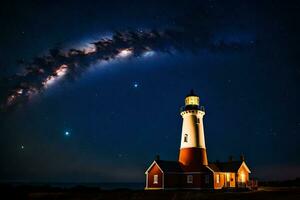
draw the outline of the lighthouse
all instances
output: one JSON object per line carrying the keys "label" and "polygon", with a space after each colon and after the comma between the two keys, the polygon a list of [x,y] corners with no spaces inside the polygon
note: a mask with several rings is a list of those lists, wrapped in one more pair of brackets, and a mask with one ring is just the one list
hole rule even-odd
{"label": "lighthouse", "polygon": [[[180,113],[182,120],[181,139],[180,143],[179,156],[178,160],[174,161],[166,160],[162,160],[158,155],[156,158],[148,168],[145,173],[146,177],[146,184],[145,189],[149,190],[164,189],[204,189],[211,188],[215,189],[232,188],[251,188],[257,187],[257,182],[250,181],[249,176],[251,172],[246,164],[243,155],[240,160],[235,160],[231,159],[226,162],[208,162],[206,150],[203,120],[205,113],[204,107],[201,106],[199,97],[192,90],[185,98],[185,105],[181,108]],[[180,130],[178,132],[179,135]]]}
{"label": "lighthouse", "polygon": [[205,114],[204,108],[202,105],[200,108],[200,101],[198,96],[191,90],[190,94],[187,95],[185,99],[185,106],[183,106],[180,113],[182,117],[183,121],[182,123],[181,142],[179,154],[179,162],[186,166],[193,168],[197,168],[203,166],[207,166],[208,164],[206,149],[205,142],[204,129],[203,122],[203,118]]}

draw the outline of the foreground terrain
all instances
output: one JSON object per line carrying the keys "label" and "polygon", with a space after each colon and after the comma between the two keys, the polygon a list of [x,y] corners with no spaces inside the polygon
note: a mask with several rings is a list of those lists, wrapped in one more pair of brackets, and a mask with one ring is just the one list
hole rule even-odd
{"label": "foreground terrain", "polygon": [[48,187],[31,187],[21,186],[17,187],[5,186],[0,186],[2,199],[11,199],[54,200],[120,200],[162,200],[166,199],[175,200],[192,200],[196,199],[211,200],[223,200],[227,199],[234,200],[267,200],[269,199],[300,200],[300,187],[262,187],[255,191],[154,191],[132,190],[127,189],[109,190],[102,190],[98,188],[76,187],[67,189]]}

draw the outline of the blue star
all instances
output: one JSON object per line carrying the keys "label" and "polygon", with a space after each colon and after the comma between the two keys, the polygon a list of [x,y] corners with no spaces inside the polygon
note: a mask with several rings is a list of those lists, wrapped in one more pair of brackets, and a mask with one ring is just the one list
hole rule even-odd
{"label": "blue star", "polygon": [[134,88],[138,88],[139,86],[139,85],[136,81],[133,85]]}
{"label": "blue star", "polygon": [[69,136],[70,134],[67,130],[65,133],[66,136]]}

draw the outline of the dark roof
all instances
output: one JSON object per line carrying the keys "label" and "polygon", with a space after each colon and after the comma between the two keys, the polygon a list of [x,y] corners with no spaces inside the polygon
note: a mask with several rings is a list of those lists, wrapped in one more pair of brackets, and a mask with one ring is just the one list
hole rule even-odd
{"label": "dark roof", "polygon": [[181,162],[175,161],[157,160],[155,160],[155,161],[164,173],[182,172],[196,172],[200,171],[204,172],[211,171],[205,166],[200,165],[194,166],[185,166],[180,163]]}
{"label": "dark roof", "polygon": [[191,89],[189,94],[187,95],[186,96],[186,97],[193,96],[197,96],[194,91],[195,90]]}
{"label": "dark roof", "polygon": [[210,163],[208,164],[209,168],[210,168],[215,172],[219,172],[220,171],[216,164],[214,163]]}
{"label": "dark roof", "polygon": [[159,166],[164,172],[182,172],[181,164],[177,161],[171,161],[159,160],[155,160],[156,162]]}
{"label": "dark roof", "polygon": [[213,171],[218,172],[237,172],[241,165],[242,165],[243,161],[231,161],[227,162],[219,162],[209,163],[209,166]]}
{"label": "dark roof", "polygon": [[195,164],[197,165],[192,165],[186,166],[182,165],[182,168],[184,172],[208,172],[210,171],[208,167],[207,169],[207,166],[199,164]]}

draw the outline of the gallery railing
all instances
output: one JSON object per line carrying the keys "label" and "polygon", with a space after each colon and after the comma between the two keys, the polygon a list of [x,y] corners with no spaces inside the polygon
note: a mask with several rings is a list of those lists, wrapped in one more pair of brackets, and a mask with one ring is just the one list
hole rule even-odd
{"label": "gallery railing", "polygon": [[180,109],[180,113],[181,112],[189,110],[195,110],[193,109],[199,110],[205,112],[205,107],[203,106],[198,107],[194,108],[190,108],[186,106],[182,106]]}

